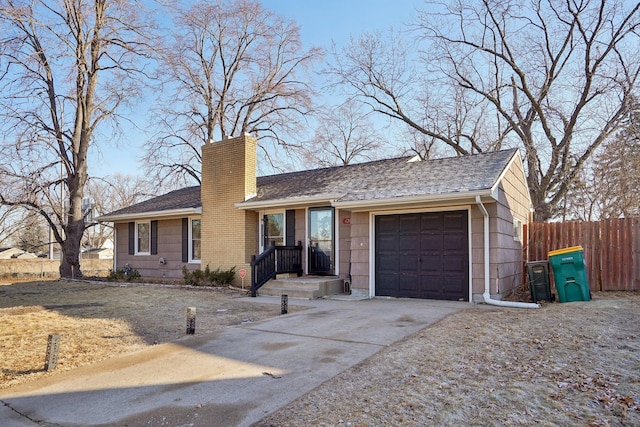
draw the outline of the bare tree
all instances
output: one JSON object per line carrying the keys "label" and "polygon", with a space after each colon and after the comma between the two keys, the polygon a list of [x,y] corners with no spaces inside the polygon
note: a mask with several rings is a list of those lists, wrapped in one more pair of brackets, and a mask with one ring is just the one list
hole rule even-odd
{"label": "bare tree", "polygon": [[625,128],[603,146],[603,150],[595,156],[593,164],[592,178],[588,188],[596,197],[601,218],[635,217],[640,216],[640,121],[640,109],[636,103],[627,120]]}
{"label": "bare tree", "polygon": [[[463,89],[428,69],[429,61],[424,62],[417,53],[418,45],[409,41],[405,34],[391,31],[387,34],[377,32],[352,39],[350,44],[339,51],[333,50],[334,60],[324,72],[332,77],[336,85],[346,89],[347,94],[369,105],[372,111],[406,124],[411,140],[419,144],[408,148],[419,155],[426,156],[426,149],[437,141],[452,149],[458,156],[500,148],[510,128],[498,116],[489,117],[487,109],[476,96],[468,96]],[[417,138],[416,134],[423,134],[424,138]]]}
{"label": "bare tree", "polygon": [[41,254],[45,253],[49,246],[49,228],[43,218],[37,212],[27,211],[27,215],[21,222],[22,225],[17,234],[17,246],[26,252],[30,252],[36,254]]}
{"label": "bare tree", "polygon": [[91,211],[91,217],[83,238],[83,246],[90,248],[101,248],[107,240],[113,239],[113,227],[106,223],[99,223],[92,220],[94,218],[135,204],[158,195],[158,188],[143,177],[119,174],[99,179],[91,178],[87,183],[85,200]]}
{"label": "bare tree", "polygon": [[621,1],[589,0],[580,2],[547,0],[494,2],[486,0],[479,2],[453,1],[450,5],[430,4],[420,15],[415,29],[422,54],[410,56],[411,49],[393,48],[393,38],[385,40],[380,36],[367,36],[352,44],[336,62],[332,72],[358,96],[368,101],[375,110],[394,118],[440,142],[461,155],[507,147],[520,147],[524,150],[528,182],[538,222],[554,216],[571,183],[597,148],[620,128],[640,73],[639,40],[640,4]]}
{"label": "bare tree", "polygon": [[383,142],[371,118],[371,113],[364,112],[356,102],[348,101],[341,105],[322,109],[316,114],[318,118],[318,126],[315,131],[313,138],[301,147],[302,156],[307,165],[325,167],[343,165],[372,160],[379,157]]}
{"label": "bare tree", "polygon": [[146,49],[144,32],[148,29],[149,15],[141,20],[141,3],[122,0],[1,0],[0,5],[0,36],[2,40],[0,84],[0,128],[2,132],[1,152],[4,160],[0,166],[0,203],[9,206],[18,206],[41,214],[53,231],[55,239],[61,246],[63,255],[60,267],[61,277],[81,276],[79,261],[80,244],[85,228],[85,213],[82,204],[88,175],[87,154],[97,132],[110,119],[115,119],[117,110],[137,94],[137,83],[143,64],[139,61]]}
{"label": "bare tree", "polygon": [[15,237],[21,227],[21,213],[17,207],[0,206],[0,247],[4,247],[14,245],[16,239]]}
{"label": "bare tree", "polygon": [[304,50],[300,41],[299,28],[293,23],[262,7],[260,3],[248,0],[218,0],[214,1],[200,1],[185,8],[177,7],[174,14],[173,31],[162,56],[162,70],[166,88],[173,93],[169,99],[160,98],[153,122],[157,130],[149,145],[145,158],[148,172],[162,181],[172,179],[187,182],[200,182],[201,146],[225,136],[236,136],[243,133],[254,133],[263,145],[267,139],[284,145],[284,135],[297,129],[305,115],[309,112],[311,90],[303,78],[303,71],[320,54],[317,49]]}
{"label": "bare tree", "polygon": [[596,221],[601,219],[602,205],[602,193],[603,187],[596,180],[594,176],[593,171],[590,167],[585,167],[573,180],[569,185],[566,196],[559,204],[557,210],[557,217],[563,221]]}

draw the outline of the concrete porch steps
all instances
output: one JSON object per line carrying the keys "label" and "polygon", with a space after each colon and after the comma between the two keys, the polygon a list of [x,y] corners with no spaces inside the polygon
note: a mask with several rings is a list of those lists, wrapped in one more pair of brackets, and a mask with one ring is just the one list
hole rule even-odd
{"label": "concrete porch steps", "polygon": [[285,294],[292,298],[316,299],[329,295],[336,295],[344,293],[344,280],[335,276],[305,276],[303,277],[287,278],[275,279],[262,286],[258,291],[258,295],[277,296]]}

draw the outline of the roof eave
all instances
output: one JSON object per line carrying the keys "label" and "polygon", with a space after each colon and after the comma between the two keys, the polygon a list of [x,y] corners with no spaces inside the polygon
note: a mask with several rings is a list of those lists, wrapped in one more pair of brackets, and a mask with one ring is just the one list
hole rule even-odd
{"label": "roof eave", "polygon": [[197,207],[193,208],[186,208],[166,210],[145,212],[116,215],[106,215],[96,218],[97,221],[102,222],[118,222],[143,219],[155,219],[160,218],[181,217],[193,215],[199,215],[203,212],[201,207]]}
{"label": "roof eave", "polygon": [[307,196],[259,201],[251,202],[252,201],[247,201],[236,203],[235,206],[240,209],[252,210],[256,210],[279,207],[296,207],[323,204],[331,204],[336,200],[344,196],[344,194],[324,194],[316,196]]}
{"label": "roof eave", "polygon": [[331,204],[335,208],[355,210],[376,209],[388,207],[421,204],[431,204],[441,202],[447,203],[466,202],[473,199],[477,196],[494,199],[495,198],[491,189],[484,189],[480,190],[433,195],[420,196],[398,197],[382,199],[350,201],[337,201]]}

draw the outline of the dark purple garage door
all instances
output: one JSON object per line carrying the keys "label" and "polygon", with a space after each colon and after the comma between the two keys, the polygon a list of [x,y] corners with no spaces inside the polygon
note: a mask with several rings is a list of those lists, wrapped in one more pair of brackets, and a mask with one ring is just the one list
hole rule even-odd
{"label": "dark purple garage door", "polygon": [[380,215],[375,217],[375,273],[376,295],[382,296],[456,300],[468,300],[469,274],[468,211],[450,211],[389,215]]}

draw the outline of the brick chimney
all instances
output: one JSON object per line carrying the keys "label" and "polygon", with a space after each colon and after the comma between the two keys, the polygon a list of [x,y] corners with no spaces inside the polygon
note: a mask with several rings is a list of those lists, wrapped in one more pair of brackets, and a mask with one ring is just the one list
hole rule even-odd
{"label": "brick chimney", "polygon": [[[236,203],[242,202],[256,193],[256,163],[257,140],[246,134],[241,136],[207,144],[202,147],[201,201],[202,205],[201,244],[202,270],[208,265],[213,270],[220,268],[225,270],[235,266],[237,272],[241,269],[246,269],[247,273],[244,282],[245,288],[251,285],[250,257],[258,252],[258,212],[242,210],[235,207]],[[241,279],[237,273],[235,285],[240,285]]]}

